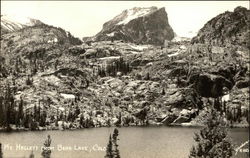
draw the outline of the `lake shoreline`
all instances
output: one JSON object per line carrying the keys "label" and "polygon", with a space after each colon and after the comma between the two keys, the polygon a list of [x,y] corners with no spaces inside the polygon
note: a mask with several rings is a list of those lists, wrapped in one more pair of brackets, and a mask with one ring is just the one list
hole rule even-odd
{"label": "lake shoreline", "polygon": [[[20,132],[37,131],[67,131],[80,130],[85,129],[102,128],[120,128],[137,127],[144,127],[142,128],[151,127],[171,127],[169,128],[173,127],[188,128],[200,128],[205,127],[205,125],[201,125],[188,123],[183,123],[181,124],[164,125],[162,124],[142,125],[138,125],[122,126],[102,126],[98,127],[80,128],[73,128],[61,129],[58,127],[50,127],[52,126],[44,127],[39,127],[39,128],[35,130],[31,130],[28,128],[12,128],[12,129],[8,131],[7,129],[1,128],[0,129],[0,133]],[[225,128],[233,129],[236,128],[249,128],[249,125],[243,124],[235,124],[231,126],[225,126]]]}

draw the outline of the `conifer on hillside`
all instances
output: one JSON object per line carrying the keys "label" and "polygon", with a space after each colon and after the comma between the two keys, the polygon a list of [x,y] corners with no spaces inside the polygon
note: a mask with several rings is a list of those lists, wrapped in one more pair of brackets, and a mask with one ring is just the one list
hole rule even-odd
{"label": "conifer on hillside", "polygon": [[189,158],[229,158],[232,156],[233,148],[231,143],[228,139],[227,136],[227,132],[225,128],[222,126],[224,126],[222,118],[219,114],[215,109],[211,109],[209,116],[207,119],[206,127],[205,127],[199,131],[201,132],[195,134],[194,140],[195,140],[197,144],[191,148]]}

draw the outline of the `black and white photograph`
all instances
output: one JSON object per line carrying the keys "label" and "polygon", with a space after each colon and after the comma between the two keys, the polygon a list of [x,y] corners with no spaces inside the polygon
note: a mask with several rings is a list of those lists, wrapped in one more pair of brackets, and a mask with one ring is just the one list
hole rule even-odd
{"label": "black and white photograph", "polygon": [[0,158],[249,158],[249,152],[250,52],[250,1],[86,1],[82,0],[70,1],[30,1],[1,0],[0,75]]}

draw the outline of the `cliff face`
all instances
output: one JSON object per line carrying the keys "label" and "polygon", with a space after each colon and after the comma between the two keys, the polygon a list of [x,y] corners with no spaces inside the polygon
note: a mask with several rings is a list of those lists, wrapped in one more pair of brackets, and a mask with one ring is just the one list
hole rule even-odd
{"label": "cliff face", "polygon": [[238,7],[236,8],[235,8],[234,12],[228,12],[228,11],[215,17],[206,23],[203,28],[199,31],[197,36],[192,39],[192,43],[202,43],[223,46],[237,45],[245,47],[250,48],[249,42],[250,36],[249,37],[250,32],[249,28],[250,24],[250,11],[243,7]]}
{"label": "cliff face", "polygon": [[123,11],[122,13],[111,20],[107,22],[103,25],[103,29],[93,38],[97,41],[114,40],[122,40],[126,42],[131,42],[141,44],[147,44],[162,45],[164,42],[164,40],[172,40],[174,37],[174,33],[171,27],[168,22],[168,17],[166,12],[164,8],[157,9],[156,7],[152,7],[148,8],[134,8],[127,10]]}

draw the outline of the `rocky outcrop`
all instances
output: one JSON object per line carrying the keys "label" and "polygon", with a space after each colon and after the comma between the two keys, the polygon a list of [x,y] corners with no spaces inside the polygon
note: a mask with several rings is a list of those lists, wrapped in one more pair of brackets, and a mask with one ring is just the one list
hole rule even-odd
{"label": "rocky outcrop", "polygon": [[227,11],[215,17],[206,23],[203,28],[199,31],[197,36],[192,39],[192,43],[202,43],[215,45],[224,46],[238,45],[250,48],[249,41],[250,37],[249,36],[249,26],[250,10],[247,9],[243,7],[238,7],[234,9],[234,12],[231,12]]}
{"label": "rocky outcrop", "polygon": [[174,37],[174,33],[171,27],[168,22],[168,17],[164,7],[159,9],[155,7],[150,8],[134,8],[127,10],[123,11],[122,13],[111,20],[107,22],[103,25],[103,29],[95,37],[95,41],[116,40],[120,40],[128,42],[132,42],[140,44],[144,44],[145,43],[149,44],[162,45],[165,40],[172,40]]}

